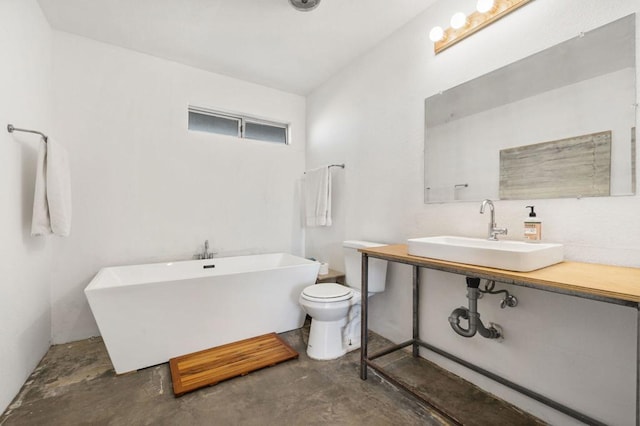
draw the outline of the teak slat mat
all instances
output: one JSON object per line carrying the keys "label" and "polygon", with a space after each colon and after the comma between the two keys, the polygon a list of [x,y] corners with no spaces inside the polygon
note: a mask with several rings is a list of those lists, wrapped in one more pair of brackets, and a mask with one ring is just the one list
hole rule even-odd
{"label": "teak slat mat", "polygon": [[197,352],[170,359],[170,367],[175,397],[202,387],[215,385],[221,381],[242,375],[298,357],[298,353],[289,346],[275,333],[270,333]]}

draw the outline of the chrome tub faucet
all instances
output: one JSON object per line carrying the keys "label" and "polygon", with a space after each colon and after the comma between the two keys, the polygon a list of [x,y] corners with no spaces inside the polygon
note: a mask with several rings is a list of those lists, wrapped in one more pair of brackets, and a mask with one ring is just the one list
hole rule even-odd
{"label": "chrome tub faucet", "polygon": [[196,254],[194,257],[197,259],[212,259],[216,253],[214,252],[209,252],[209,244],[208,240],[205,240],[204,247],[204,251],[201,253]]}
{"label": "chrome tub faucet", "polygon": [[480,212],[483,215],[487,205],[489,206],[490,212],[490,220],[488,226],[488,240],[496,241],[498,240],[497,235],[507,235],[509,229],[505,228],[498,228],[495,221],[495,208],[493,203],[490,199],[486,199],[482,201]]}

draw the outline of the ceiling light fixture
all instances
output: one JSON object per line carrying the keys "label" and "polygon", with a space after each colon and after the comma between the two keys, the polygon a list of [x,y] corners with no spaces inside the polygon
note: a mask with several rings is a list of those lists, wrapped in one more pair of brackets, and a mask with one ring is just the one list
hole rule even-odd
{"label": "ceiling light fixture", "polygon": [[319,4],[321,0],[289,0],[290,4],[296,9],[300,11],[310,11],[316,8]]}
{"label": "ceiling light fixture", "polygon": [[[475,12],[471,13],[468,17],[463,13],[459,12],[453,15],[450,23],[451,27],[445,30],[438,26],[434,27],[429,34],[430,39],[434,42],[434,51],[437,54],[474,33],[489,25],[533,0],[478,0]],[[293,3],[294,0],[289,0]]]}

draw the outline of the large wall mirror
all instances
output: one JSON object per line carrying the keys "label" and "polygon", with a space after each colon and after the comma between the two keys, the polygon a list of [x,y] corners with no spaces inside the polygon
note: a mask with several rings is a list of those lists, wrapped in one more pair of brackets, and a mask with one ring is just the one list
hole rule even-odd
{"label": "large wall mirror", "polygon": [[630,15],[429,98],[425,99],[425,202],[474,201],[484,199],[520,199],[628,195],[636,193],[635,117],[636,113],[635,15]]}

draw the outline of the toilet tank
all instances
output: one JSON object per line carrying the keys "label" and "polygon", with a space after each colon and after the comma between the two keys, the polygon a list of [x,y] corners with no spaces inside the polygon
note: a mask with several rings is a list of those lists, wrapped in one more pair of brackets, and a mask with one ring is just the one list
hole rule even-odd
{"label": "toilet tank", "polygon": [[[364,241],[349,240],[343,242],[343,249],[345,260],[345,272],[346,284],[354,289],[361,290],[361,254],[357,249],[383,246],[387,244]],[[368,265],[368,293],[375,293],[385,291],[386,281],[387,261],[379,259],[369,258]]]}

